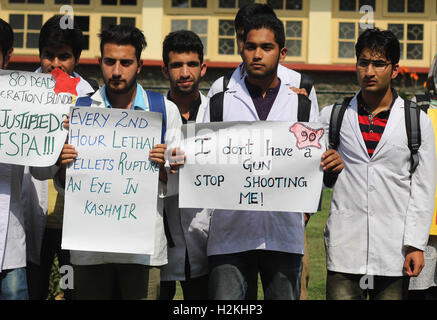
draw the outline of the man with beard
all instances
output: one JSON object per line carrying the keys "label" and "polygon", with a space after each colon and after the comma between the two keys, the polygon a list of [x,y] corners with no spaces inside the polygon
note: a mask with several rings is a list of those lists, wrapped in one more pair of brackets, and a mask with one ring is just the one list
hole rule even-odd
{"label": "man with beard", "polygon": [[[302,212],[275,212],[219,210],[215,209],[211,219],[207,248],[208,262],[210,270],[209,281],[209,297],[213,299],[244,299],[248,288],[255,282],[259,271],[261,277],[265,299],[295,300],[299,298],[302,257],[304,253],[304,232],[305,220]],[[283,61],[286,55],[284,28],[282,22],[272,15],[258,15],[246,23],[244,29],[244,45],[241,53],[246,74],[240,84],[224,92],[223,111],[223,121],[297,121],[298,97],[287,81],[277,75],[278,63]],[[337,152],[329,149],[323,154],[321,165],[325,172],[337,174],[343,169],[343,163]],[[209,122],[214,111],[209,104],[205,113],[204,121]],[[317,122],[318,110],[311,110],[309,122]]]}
{"label": "man with beard", "polygon": [[[167,263],[167,248],[163,220],[163,199],[159,197],[156,215],[155,244],[154,253],[150,255],[94,252],[71,251],[71,261],[74,267],[74,282],[73,299],[127,299],[131,300],[142,299],[155,299],[159,298],[160,274],[160,268]],[[136,81],[142,67],[141,53],[146,46],[146,41],[141,31],[135,27],[124,25],[117,25],[108,28],[100,34],[101,42],[101,57],[99,61],[105,85],[98,90],[91,98],[93,107],[142,110],[149,111],[148,94]],[[177,107],[165,98],[166,130],[164,137],[165,144],[158,144],[150,151],[149,158],[161,165],[160,176],[160,184],[165,183],[166,175],[163,166],[165,162],[164,154],[167,147],[178,144],[178,136],[173,135],[180,130],[181,120]],[[73,146],[65,144],[61,157],[61,163],[65,165],[73,161],[78,155]]]}
{"label": "man with beard", "polygon": [[[165,198],[165,218],[168,222],[169,231],[167,235],[168,241],[168,264],[161,269],[161,289],[160,300],[172,300],[175,293],[176,281],[180,281],[185,300],[206,299],[208,292],[208,272],[206,250],[207,231],[209,219],[209,209],[179,209],[178,195]],[[176,104],[181,115],[181,119],[184,124],[188,122],[202,122],[207,103],[207,99],[199,91],[199,83],[206,71],[206,66],[203,62],[203,45],[199,37],[193,31],[184,31],[171,32],[165,39],[163,45],[163,60],[164,64],[162,68],[163,75],[169,80],[170,89],[166,97]]]}

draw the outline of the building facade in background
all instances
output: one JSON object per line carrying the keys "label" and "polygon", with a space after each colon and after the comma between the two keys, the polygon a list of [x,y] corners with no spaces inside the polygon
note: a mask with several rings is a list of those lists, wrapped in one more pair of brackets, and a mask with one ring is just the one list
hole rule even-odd
{"label": "building facade in background", "polygon": [[285,64],[296,70],[310,73],[319,85],[326,83],[321,76],[329,71],[329,74],[352,73],[355,69],[354,44],[363,27],[375,26],[384,29],[391,29],[400,40],[402,48],[400,64],[419,74],[426,75],[437,48],[437,0],[0,0],[0,17],[10,23],[15,32],[14,55],[12,62],[19,64],[34,64],[38,62],[38,44],[39,30],[44,22],[53,15],[66,12],[59,12],[62,6],[69,5],[73,10],[74,18],[85,34],[84,49],[81,60],[81,64],[96,66],[100,54],[98,34],[106,25],[120,23],[134,25],[144,31],[149,46],[143,54],[146,66],[157,69],[161,64],[161,46],[165,35],[171,31],[186,29],[196,32],[204,42],[206,63],[211,70],[211,78],[207,77],[205,81],[211,82],[228,68],[234,68],[241,60],[238,54],[235,39],[233,20],[240,6],[252,2],[266,3],[272,6],[280,19],[284,22],[286,33],[286,45],[289,49]]}

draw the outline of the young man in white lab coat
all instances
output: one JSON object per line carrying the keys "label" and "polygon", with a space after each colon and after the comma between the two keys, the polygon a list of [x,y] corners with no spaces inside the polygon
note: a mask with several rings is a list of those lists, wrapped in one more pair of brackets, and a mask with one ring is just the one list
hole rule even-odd
{"label": "young man in white lab coat", "polygon": [[[73,299],[84,300],[109,300],[113,299],[132,300],[146,299],[155,300],[159,298],[160,289],[160,268],[167,263],[167,244],[164,230],[163,217],[163,199],[159,196],[156,215],[154,254],[134,254],[82,251],[71,250],[71,260],[74,270],[74,282]],[[140,73],[142,66],[141,53],[147,44],[143,34],[139,29],[126,25],[111,26],[100,34],[101,42],[100,46],[102,56],[99,60],[105,85],[98,90],[92,97],[91,107],[127,109],[150,111],[150,107],[146,92],[137,81],[137,77]],[[162,173],[164,169],[165,149],[178,146],[181,121],[179,112],[175,104],[164,98],[166,117],[166,130],[164,136],[164,144],[156,144],[149,154],[149,159],[160,164]],[[61,164],[66,165],[74,160],[77,156],[77,152],[72,145],[65,144],[61,156]],[[160,172],[160,191],[164,188],[163,176]]]}
{"label": "young man in white lab coat", "polygon": [[[185,300],[198,300],[205,299],[208,294],[208,268],[206,250],[207,233],[209,225],[210,210],[204,209],[179,208],[179,199],[177,194],[164,198],[165,218],[168,223],[167,243],[168,251],[168,264],[161,269],[161,300],[170,300],[174,298],[176,286],[176,281],[180,281]],[[181,30],[173,32],[167,35],[163,44],[163,62],[162,73],[169,80],[170,88],[167,94],[167,99],[175,103],[181,115],[181,119],[184,124],[191,122],[202,122],[208,99],[199,92],[199,82],[206,72],[206,65],[203,61],[203,45],[199,37],[192,31]],[[170,183],[175,183],[178,190],[178,181],[168,181],[168,188]]]}
{"label": "young man in white lab coat", "polygon": [[[21,194],[21,187],[23,172],[23,166],[0,163],[0,300],[27,300],[28,296],[26,274],[26,256],[25,235],[23,225],[23,218]],[[13,32],[11,26],[0,18],[0,69],[6,68],[13,51]]]}
{"label": "young man in white lab coat", "polygon": [[[420,113],[421,143],[418,151],[419,163],[415,171],[411,173],[411,153],[408,144],[404,107],[404,101],[391,86],[391,82],[398,74],[400,51],[399,41],[392,32],[369,28],[359,38],[356,45],[356,70],[360,91],[354,96],[346,110],[342,123],[338,150],[345,164],[345,168],[339,175],[335,185],[330,212],[325,229],[325,241],[327,256],[327,299],[376,299],[402,299],[406,297],[409,279],[419,274],[424,265],[423,251],[426,245],[433,215],[436,184],[435,144],[432,123],[424,112]],[[331,114],[332,105],[321,110],[320,120],[328,126]]]}
{"label": "young man in white lab coat", "polygon": [[[24,166],[2,163],[0,163],[0,300],[27,300],[29,296],[28,291],[26,271],[26,238],[24,226],[24,218],[22,192],[22,186]],[[0,18],[0,69],[5,69],[9,63],[13,50],[13,31],[9,24]],[[32,168],[31,166],[30,171],[32,175],[37,176],[42,179],[47,179],[53,176],[51,170],[47,168]]]}
{"label": "young man in white lab coat", "polygon": [[[240,8],[234,20],[235,33],[238,50],[241,54],[243,47],[244,26],[250,18],[260,14],[267,14],[276,17],[274,10],[268,4],[254,3],[249,3]],[[283,66],[282,64],[278,64],[277,75],[285,82],[289,84],[293,91],[299,94],[307,96],[310,102],[311,113],[319,113],[319,108],[315,89],[313,85],[308,93],[305,88],[300,88],[302,76],[301,73]],[[234,86],[244,80],[245,72],[244,67],[244,63],[240,63],[237,68],[233,71],[231,75],[227,75],[229,81],[224,89],[224,77],[221,77],[212,84],[207,95],[208,99],[216,94]],[[305,253],[303,260],[302,278],[300,299],[304,301],[307,297],[307,288],[309,280],[309,256],[307,248],[307,241],[305,240]],[[252,300],[257,298],[257,283],[255,286],[248,289],[247,298]],[[305,218],[306,224],[309,220],[311,213],[306,213]]]}
{"label": "young man in white lab coat", "polygon": [[[274,11],[268,4],[254,3],[249,3],[239,9],[235,18],[234,23],[237,47],[239,52],[241,53],[243,46],[243,40],[244,26],[247,22],[247,20],[256,15],[261,14],[268,14],[277,17]],[[311,102],[311,109],[317,112],[319,111],[315,88],[313,86],[309,93],[304,89],[299,89],[301,80],[301,74],[278,63],[278,71],[277,69],[278,76],[290,83],[296,93],[308,96]],[[231,88],[237,83],[241,82],[244,78],[245,75],[244,64],[240,63],[238,67],[233,71],[228,83],[227,88]],[[207,96],[209,98],[216,94],[225,90],[226,88],[223,88],[223,77],[219,77],[211,86]]]}
{"label": "young man in white lab coat", "polygon": [[[214,210],[211,220],[207,249],[210,270],[209,295],[210,299],[244,299],[248,288],[256,282],[258,271],[261,276],[265,299],[299,299],[301,263],[304,252],[304,214],[296,212],[275,212]],[[286,55],[284,28],[282,22],[272,15],[258,15],[247,23],[244,30],[244,44],[242,55],[246,74],[243,80],[233,88],[224,92],[223,121],[257,121],[261,120],[297,122],[298,97],[287,82],[277,76],[278,63],[282,62]],[[342,170],[343,164],[337,152],[330,150],[323,154],[321,165],[324,171],[337,173]],[[210,105],[207,106],[204,121],[210,122]],[[309,121],[318,121],[318,112],[311,112]]]}
{"label": "young man in white lab coat", "polygon": [[[39,181],[31,177],[28,166],[24,168],[23,197],[26,227],[27,263],[27,275],[30,300],[46,300],[49,289],[49,281],[53,263],[56,255],[58,259],[59,267],[70,264],[69,251],[61,249],[62,226],[64,197],[56,191],[52,180]],[[61,29],[62,16],[54,16],[45,22],[41,29],[39,40],[40,66],[35,72],[49,73],[58,68],[73,77],[81,78],[76,88],[77,97],[90,96],[94,91],[90,84],[73,70],[78,66],[82,50],[83,34],[76,24],[72,29]],[[72,297],[69,290],[63,290],[64,298],[68,300]]]}

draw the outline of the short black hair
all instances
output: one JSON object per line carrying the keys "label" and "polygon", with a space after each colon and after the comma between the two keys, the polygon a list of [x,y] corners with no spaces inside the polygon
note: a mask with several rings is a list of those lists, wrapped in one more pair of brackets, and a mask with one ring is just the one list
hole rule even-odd
{"label": "short black hair", "polygon": [[284,26],[281,20],[274,16],[267,14],[260,14],[255,16],[254,16],[248,20],[244,28],[244,41],[246,41],[248,33],[252,30],[258,30],[264,28],[271,30],[274,34],[276,43],[278,44],[280,49],[285,46],[285,35]]}
{"label": "short black hair", "polygon": [[399,41],[395,35],[389,30],[381,30],[377,28],[368,29],[361,34],[358,39],[355,48],[356,58],[358,59],[363,51],[367,49],[378,53],[385,56],[387,60],[389,60],[392,65],[398,64],[400,57],[400,45]]}
{"label": "short black hair", "polygon": [[203,50],[204,48],[201,40],[197,34],[191,31],[185,30],[181,30],[172,32],[167,35],[163,43],[163,52],[162,54],[165,67],[168,66],[169,58],[169,54],[171,51],[179,53],[189,52],[193,52],[197,53],[201,64],[203,63]]}
{"label": "short black hair", "polygon": [[135,50],[135,54],[138,62],[140,60],[142,51],[147,47],[147,43],[144,35],[141,30],[133,26],[129,25],[110,25],[99,34],[100,40],[101,38],[100,49],[103,57],[103,48],[106,43],[113,43],[119,45],[130,45],[134,46]]}
{"label": "short black hair", "polygon": [[[2,19],[0,19],[0,44],[2,52],[3,59],[5,58],[8,53],[9,53],[13,46],[13,39],[14,41],[13,31],[11,27],[7,22]],[[0,68],[2,67],[1,65]]]}
{"label": "short black hair", "polygon": [[72,50],[74,56],[77,61],[79,59],[82,51],[83,41],[84,38],[81,29],[75,24],[73,25],[73,29],[65,28],[61,27],[61,19],[64,17],[60,15],[55,15],[45,22],[40,31],[39,42],[39,53],[41,57],[43,49],[47,47],[54,48],[59,48],[63,46],[70,46]]}
{"label": "short black hair", "polygon": [[262,14],[268,14],[272,15],[276,18],[276,15],[274,11],[270,6],[266,4],[254,3],[250,3],[241,7],[237,13],[237,14],[234,21],[235,32],[236,31],[241,28],[244,28],[245,25],[248,20],[255,15]]}

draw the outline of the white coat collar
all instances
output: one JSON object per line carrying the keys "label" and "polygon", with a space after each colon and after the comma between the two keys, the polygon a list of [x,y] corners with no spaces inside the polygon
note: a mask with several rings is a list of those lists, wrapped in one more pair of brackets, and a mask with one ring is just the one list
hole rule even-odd
{"label": "white coat collar", "polygon": [[373,157],[376,157],[378,153],[387,141],[391,140],[391,134],[398,133],[401,128],[405,128],[405,123],[400,123],[403,118],[404,120],[404,101],[399,95],[393,105],[386,126],[379,142],[373,154]]}
{"label": "white coat collar", "polygon": [[[404,101],[399,95],[392,107],[388,121],[380,140],[373,154],[373,159],[379,151],[390,138],[391,134],[397,130],[399,126],[399,122],[403,116]],[[357,98],[359,91],[353,98],[350,103],[349,107],[346,113],[349,122],[363,151],[366,155],[368,160],[370,160],[362,133],[359,125],[358,116],[358,103]]]}

